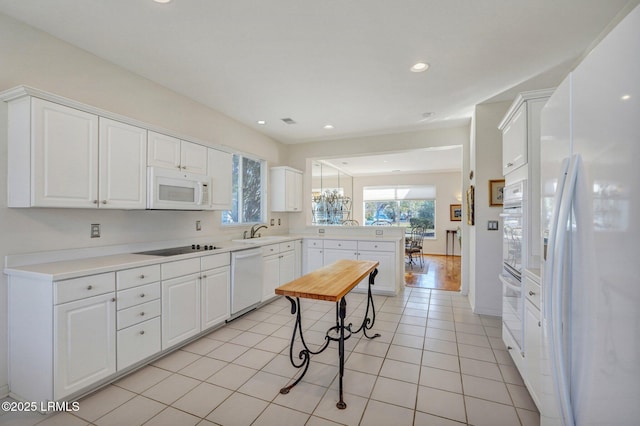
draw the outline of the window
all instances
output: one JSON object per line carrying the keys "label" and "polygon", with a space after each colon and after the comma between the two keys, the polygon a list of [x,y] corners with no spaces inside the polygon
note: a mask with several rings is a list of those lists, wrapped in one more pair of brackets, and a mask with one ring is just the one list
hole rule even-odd
{"label": "window", "polygon": [[227,210],[222,212],[222,224],[260,223],[265,221],[264,214],[265,211],[264,200],[265,165],[263,160],[256,160],[234,153],[232,171],[233,175],[232,180],[232,210]]}
{"label": "window", "polygon": [[385,225],[409,227],[416,225],[424,226],[427,231],[424,237],[435,238],[435,200],[436,196],[435,185],[425,186],[369,187],[364,187],[363,192],[364,205],[363,209],[365,226],[380,225]]}

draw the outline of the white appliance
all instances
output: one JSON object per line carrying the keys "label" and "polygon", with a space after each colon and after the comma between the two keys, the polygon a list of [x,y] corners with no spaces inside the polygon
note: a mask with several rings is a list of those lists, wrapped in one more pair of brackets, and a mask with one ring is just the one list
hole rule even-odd
{"label": "white appliance", "polygon": [[157,167],[148,167],[148,182],[147,205],[147,209],[170,210],[207,210],[211,209],[210,201],[211,199],[211,177],[204,175],[195,174],[177,170],[166,169]]}
{"label": "white appliance", "polygon": [[503,325],[508,331],[517,346],[516,350],[522,354],[524,337],[523,323],[524,313],[524,295],[522,283],[523,262],[526,257],[527,240],[525,231],[527,227],[525,211],[526,211],[526,181],[522,180],[504,188],[503,211],[500,215],[503,220],[503,268],[499,278],[503,286],[503,296],[502,311]]}
{"label": "white appliance", "polygon": [[540,408],[542,425],[638,425],[640,417],[640,166],[640,7],[635,7],[598,45],[577,67],[557,89],[542,111],[541,172],[543,242],[547,243],[545,259],[543,263],[543,325],[541,381],[544,385]]}
{"label": "white appliance", "polygon": [[263,284],[262,281],[262,249],[258,248],[236,251],[231,253],[231,318],[236,317],[251,309],[261,301]]}

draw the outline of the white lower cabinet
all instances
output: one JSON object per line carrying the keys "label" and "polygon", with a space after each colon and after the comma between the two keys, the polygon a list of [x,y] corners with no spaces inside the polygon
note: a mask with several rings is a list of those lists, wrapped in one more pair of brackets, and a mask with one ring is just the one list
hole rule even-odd
{"label": "white lower cabinet", "polygon": [[200,272],[177,278],[162,281],[162,349],[165,350],[200,332]]}
{"label": "white lower cabinet", "polygon": [[[308,273],[321,267],[326,266],[342,259],[363,260],[371,260],[379,262],[378,271],[371,292],[390,295],[396,294],[399,283],[398,272],[399,251],[397,243],[392,241],[369,241],[321,239],[310,239],[305,241],[304,272]],[[368,285],[368,276],[356,287],[355,291],[367,291]]]}
{"label": "white lower cabinet", "polygon": [[201,284],[201,328],[204,329],[217,325],[230,317],[230,266],[225,266],[219,268],[207,270],[203,272]]}
{"label": "white lower cabinet", "polygon": [[58,400],[92,384],[116,372],[116,329],[115,324],[116,306],[115,292],[105,294],[58,305],[54,307],[54,386],[53,399]]}
{"label": "white lower cabinet", "polygon": [[262,302],[275,297],[275,288],[294,280],[300,276],[300,266],[296,263],[300,261],[301,240],[297,240],[283,243],[270,245],[262,247],[263,253],[263,289]]}
{"label": "white lower cabinet", "polygon": [[542,347],[542,330],[540,306],[540,286],[535,275],[531,274],[529,270],[525,270],[524,283],[526,294],[524,314],[524,343],[525,357],[523,378],[526,385],[532,398],[539,408],[542,384],[542,379],[541,372],[543,352]]}

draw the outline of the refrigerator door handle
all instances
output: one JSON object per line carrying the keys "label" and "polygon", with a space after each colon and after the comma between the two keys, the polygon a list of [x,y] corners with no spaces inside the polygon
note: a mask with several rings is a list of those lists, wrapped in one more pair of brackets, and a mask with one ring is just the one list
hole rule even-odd
{"label": "refrigerator door handle", "polygon": [[562,322],[564,288],[562,282],[564,271],[564,265],[566,241],[571,232],[566,227],[571,214],[577,179],[577,173],[581,160],[580,154],[574,154],[571,159],[562,195],[562,201],[559,208],[558,221],[556,227],[555,246],[552,285],[551,328],[552,342],[552,361],[554,368],[556,384],[560,399],[563,423],[568,426],[574,426],[573,410],[571,404],[565,355],[564,340],[562,335],[563,321]]}

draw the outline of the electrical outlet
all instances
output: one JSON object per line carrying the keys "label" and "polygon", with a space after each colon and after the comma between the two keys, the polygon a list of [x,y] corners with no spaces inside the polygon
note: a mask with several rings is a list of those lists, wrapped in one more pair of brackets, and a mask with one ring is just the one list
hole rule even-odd
{"label": "electrical outlet", "polygon": [[98,238],[101,236],[100,225],[101,224],[91,224],[90,230],[90,234],[91,238]]}
{"label": "electrical outlet", "polygon": [[278,218],[278,226],[282,225],[281,224],[281,218]]}
{"label": "electrical outlet", "polygon": [[321,228],[319,230],[318,228],[318,233],[323,235],[325,233],[325,229]]}
{"label": "electrical outlet", "polygon": [[202,221],[198,220],[196,222],[196,231],[201,231],[202,229],[201,222]]}
{"label": "electrical outlet", "polygon": [[383,230],[376,230],[375,233],[378,236],[382,236],[383,234]]}
{"label": "electrical outlet", "polygon": [[498,221],[495,221],[491,220],[489,221],[488,222],[487,229],[490,230],[498,230]]}
{"label": "electrical outlet", "polygon": [[274,226],[275,222],[275,221],[272,217],[270,220],[270,226]]}

